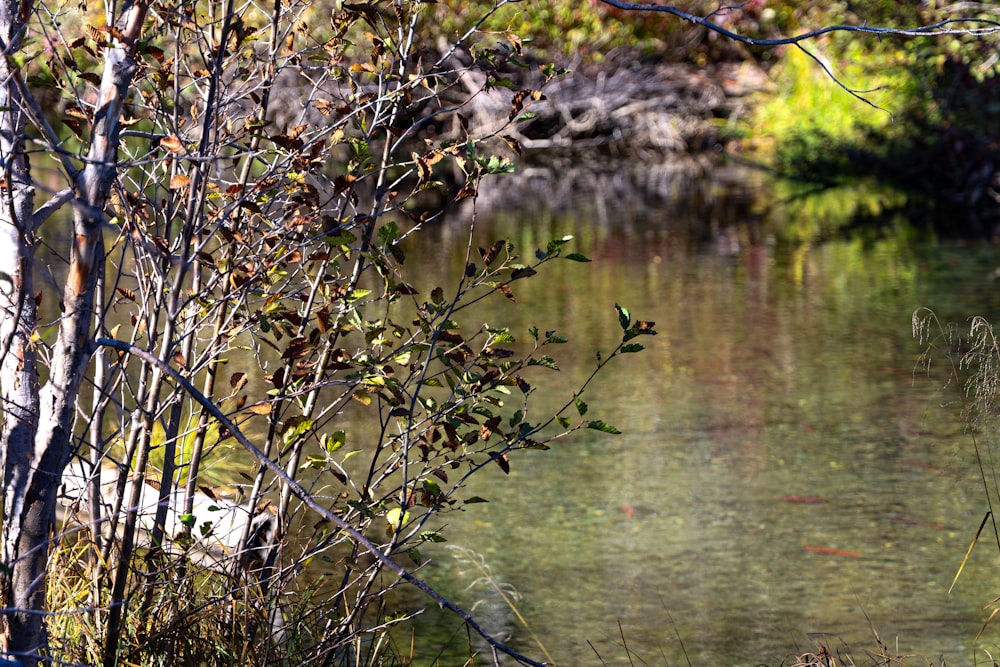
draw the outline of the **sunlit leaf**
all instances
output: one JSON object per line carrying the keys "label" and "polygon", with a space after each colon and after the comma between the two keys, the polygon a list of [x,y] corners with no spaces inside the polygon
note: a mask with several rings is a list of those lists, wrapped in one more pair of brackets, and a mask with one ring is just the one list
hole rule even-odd
{"label": "sunlit leaf", "polygon": [[283,433],[283,438],[286,443],[290,443],[309,431],[314,426],[314,420],[299,415],[291,418],[286,421]]}
{"label": "sunlit leaf", "polygon": [[569,242],[574,238],[570,234],[561,238],[549,241],[546,248],[546,254],[551,255],[559,251],[561,247]]}
{"label": "sunlit leaf", "polygon": [[530,367],[536,365],[555,370],[560,370],[557,364],[552,358],[547,355],[544,355],[540,357],[531,359],[527,362]]}
{"label": "sunlit leaf", "polygon": [[408,522],[411,514],[399,507],[393,507],[387,511],[385,517],[387,524],[386,530],[388,534],[392,534],[396,532],[397,529]]}
{"label": "sunlit leaf", "polygon": [[618,314],[619,322],[623,330],[627,330],[629,326],[631,320],[629,312],[626,308],[616,304],[615,308]]}
{"label": "sunlit leaf", "polygon": [[332,454],[341,448],[346,442],[346,432],[342,431],[335,431],[332,435],[324,434],[321,437],[321,445],[327,452]]}
{"label": "sunlit leaf", "polygon": [[[438,531],[433,531],[429,530],[427,531],[423,531],[420,533],[420,537],[422,540],[434,543],[438,543],[447,542],[446,538],[441,535]],[[467,503],[471,501],[466,501]]]}
{"label": "sunlit leaf", "polygon": [[176,134],[172,134],[161,138],[158,144],[162,147],[173,153],[179,154],[185,151],[183,144]]}

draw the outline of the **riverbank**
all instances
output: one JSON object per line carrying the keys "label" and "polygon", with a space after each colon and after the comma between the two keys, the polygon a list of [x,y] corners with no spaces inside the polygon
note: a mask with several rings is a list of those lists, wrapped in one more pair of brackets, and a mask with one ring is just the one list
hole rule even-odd
{"label": "riverbank", "polygon": [[[511,127],[506,133],[520,144],[526,164],[543,164],[564,159],[599,161],[605,159],[659,161],[669,156],[692,155],[717,149],[723,140],[723,131],[751,114],[754,94],[775,89],[764,69],[750,62],[731,62],[701,67],[687,63],[667,63],[619,51],[593,64],[571,64],[570,72],[539,87],[545,97],[529,107],[535,117]],[[470,124],[483,134],[497,132],[506,120],[513,92],[495,89],[492,93],[477,95],[470,105]],[[465,81],[466,88],[479,89],[485,84],[485,74],[482,80]],[[475,79],[474,70],[463,75]],[[524,84],[540,83],[529,79]]]}

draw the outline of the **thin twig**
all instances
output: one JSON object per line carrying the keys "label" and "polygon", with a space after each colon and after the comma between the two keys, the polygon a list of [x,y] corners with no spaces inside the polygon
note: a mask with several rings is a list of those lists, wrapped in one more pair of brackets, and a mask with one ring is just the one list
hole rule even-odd
{"label": "thin twig", "polygon": [[249,441],[236,424],[225,415],[215,404],[200,393],[191,382],[168,364],[147,351],[125,342],[106,338],[96,338],[96,344],[136,356],[158,368],[173,379],[197,402],[226,428],[242,446],[286,485],[298,499],[323,518],[336,525],[376,558],[403,579],[421,590],[440,606],[448,609],[457,615],[488,643],[494,650],[499,651],[526,665],[533,667],[546,667],[543,663],[537,662],[518,653],[500,642],[482,628],[469,613],[443,596],[428,584],[408,571],[397,563],[347,521],[319,504],[311,495],[280,466]]}

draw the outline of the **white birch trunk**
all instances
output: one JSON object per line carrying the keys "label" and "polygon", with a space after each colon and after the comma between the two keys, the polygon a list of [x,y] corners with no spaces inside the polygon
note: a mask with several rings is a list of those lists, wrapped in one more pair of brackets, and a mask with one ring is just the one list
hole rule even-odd
{"label": "white birch trunk", "polygon": [[[37,322],[35,298],[31,281],[34,229],[32,218],[33,198],[28,161],[22,149],[29,102],[24,99],[10,60],[0,58],[0,163],[5,168],[3,188],[0,192],[0,267],[11,267],[0,279],[2,283],[0,332],[3,344],[0,374],[4,415],[2,448],[5,489],[1,553],[6,570],[0,580],[4,608],[14,610],[0,617],[0,648],[19,657],[24,665],[33,667],[48,649],[44,628],[45,578],[50,539],[55,521],[59,483],[68,460],[73,432],[73,409],[93,347],[93,314],[97,278],[104,261],[101,232],[104,204],[117,169],[118,133],[124,97],[137,68],[131,54],[138,37],[147,5],[126,3],[119,26],[122,42],[106,48],[104,70],[86,169],[74,174],[76,198],[69,269],[62,299],[63,312],[46,384],[39,389],[37,363],[31,340]],[[6,0],[0,3],[0,35],[6,55],[17,51],[30,5]]]}

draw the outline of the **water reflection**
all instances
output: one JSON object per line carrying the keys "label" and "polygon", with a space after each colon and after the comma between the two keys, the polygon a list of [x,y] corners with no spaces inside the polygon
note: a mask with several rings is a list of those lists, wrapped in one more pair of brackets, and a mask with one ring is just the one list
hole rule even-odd
{"label": "water reflection", "polygon": [[[986,618],[980,608],[995,596],[987,547],[976,553],[951,596],[947,588],[986,509],[971,446],[956,409],[942,408],[941,378],[913,378],[918,348],[911,336],[910,314],[919,306],[933,307],[944,319],[997,314],[997,297],[984,281],[995,261],[990,247],[940,244],[902,232],[880,240],[841,239],[816,246],[784,246],[752,210],[752,198],[745,192],[724,206],[701,199],[693,212],[676,201],[651,208],[584,197],[578,207],[555,212],[545,207],[478,214],[479,245],[507,236],[527,255],[549,239],[572,233],[593,264],[558,263],[540,279],[515,284],[519,304],[493,302],[483,317],[523,332],[531,325],[567,333],[572,343],[558,360],[563,370],[538,383],[560,399],[591,371],[597,350],[610,348],[620,333],[612,306],[622,302],[661,331],[643,355],[627,358],[587,398],[594,414],[624,429],[623,437],[582,434],[552,450],[514,456],[509,477],[495,470],[475,480],[468,492],[492,501],[446,521],[449,541],[475,550],[498,578],[520,591],[518,609],[559,664],[749,664],[788,664],[791,653],[814,650],[820,638],[833,647],[852,647],[857,660],[876,647],[867,619],[893,651],[925,654],[928,660],[971,661],[973,638]],[[479,577],[442,545],[423,575],[467,607],[485,599],[494,611],[486,619],[518,649],[540,656],[530,636],[487,588],[470,585]],[[411,248],[407,254],[430,283],[460,271],[463,236],[446,227],[413,238],[435,252]],[[440,649],[453,657],[467,652],[465,635],[444,647],[458,622],[430,611],[417,621],[418,664],[429,664]],[[994,648],[995,628],[977,646]],[[449,266],[438,250],[451,244]]]}

